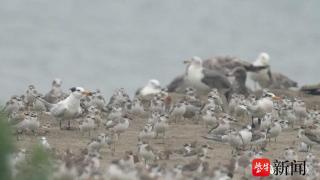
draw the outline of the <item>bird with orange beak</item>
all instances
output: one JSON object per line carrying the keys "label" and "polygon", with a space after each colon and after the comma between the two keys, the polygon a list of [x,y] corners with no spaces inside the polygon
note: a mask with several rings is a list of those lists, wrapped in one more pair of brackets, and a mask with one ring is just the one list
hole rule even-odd
{"label": "bird with orange beak", "polygon": [[[261,124],[261,120],[265,115],[267,113],[272,113],[274,105],[274,101],[281,100],[282,98],[275,95],[267,90],[264,90],[263,92],[263,96],[258,100],[254,103],[248,106],[248,110],[249,110],[253,120],[253,118],[258,118],[259,122],[259,126]],[[254,124],[252,120],[252,124],[254,127]]]}
{"label": "bird with orange beak", "polygon": [[50,114],[56,118],[59,119],[60,123],[60,128],[61,130],[61,126],[62,120],[68,120],[68,125],[67,129],[70,129],[70,120],[77,118],[82,112],[82,110],[80,104],[80,99],[83,97],[92,95],[92,92],[88,91],[81,87],[74,87],[70,88],[71,92],[67,98],[54,104],[48,102],[42,99],[42,100],[45,104],[49,110]]}

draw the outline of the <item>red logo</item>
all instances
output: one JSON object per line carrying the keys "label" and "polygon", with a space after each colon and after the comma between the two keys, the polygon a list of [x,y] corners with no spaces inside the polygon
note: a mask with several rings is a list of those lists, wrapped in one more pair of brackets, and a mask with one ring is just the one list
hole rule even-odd
{"label": "red logo", "polygon": [[270,160],[268,159],[263,158],[259,159],[254,159],[252,162],[252,175],[255,176],[261,177],[265,177],[270,175],[270,165],[271,167]]}

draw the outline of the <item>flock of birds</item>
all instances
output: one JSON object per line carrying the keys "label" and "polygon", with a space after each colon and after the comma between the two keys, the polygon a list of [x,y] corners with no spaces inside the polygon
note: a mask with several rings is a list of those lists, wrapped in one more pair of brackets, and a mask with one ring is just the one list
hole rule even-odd
{"label": "flock of birds", "polygon": [[[217,57],[206,60],[196,57],[186,61],[187,66],[184,74],[174,79],[166,88],[162,88],[159,81],[154,79],[150,80],[145,87],[138,89],[132,100],[123,88],[116,90],[108,102],[99,90],[89,91],[81,87],[73,87],[68,94],[62,90],[62,82],[59,78],[53,81],[51,91],[44,95],[38,92],[34,85],[29,85],[24,95],[18,96],[12,96],[4,108],[18,141],[24,140],[24,135],[33,136],[39,136],[39,144],[48,151],[53,153],[56,158],[53,179],[185,179],[203,179],[224,180],[233,179],[236,174],[243,179],[254,179],[251,175],[251,161],[255,158],[263,157],[271,143],[277,143],[277,139],[284,131],[292,131],[296,133],[280,158],[284,160],[306,160],[307,176],[294,178],[317,180],[320,174],[320,158],[314,154],[315,148],[320,145],[320,112],[315,109],[307,109],[305,102],[298,97],[279,97],[266,88],[294,88],[298,84],[280,73],[271,72],[269,64],[269,54],[261,53],[255,63],[249,63],[233,57]],[[60,129],[78,131],[92,138],[79,154],[74,153],[72,149],[68,149],[62,152],[51,146],[46,136],[54,128],[58,126],[55,122],[44,123],[43,119],[49,116],[57,120]],[[178,149],[156,150],[152,145],[155,139],[160,139],[162,144],[166,143],[172,125],[183,126],[182,123],[203,125],[204,135],[198,138],[210,143],[187,142]],[[112,155],[116,152],[117,146],[125,139],[123,135],[133,124],[138,123],[137,119],[143,122],[143,127],[137,136],[137,147],[132,147],[132,151],[126,151],[122,158],[113,160],[105,170],[101,168],[101,151],[107,148]],[[230,145],[231,152],[229,163],[212,165],[211,160],[208,154],[215,146],[222,143]],[[11,155],[10,160],[13,176],[18,175],[21,164],[28,159],[25,148]],[[262,90],[262,95],[258,96],[245,85],[248,73]],[[173,167],[162,162],[176,157],[184,158],[188,161],[184,163],[177,163]],[[295,177],[275,176],[270,176],[269,179],[291,179]],[[299,152],[304,152],[303,156],[298,157]]]}

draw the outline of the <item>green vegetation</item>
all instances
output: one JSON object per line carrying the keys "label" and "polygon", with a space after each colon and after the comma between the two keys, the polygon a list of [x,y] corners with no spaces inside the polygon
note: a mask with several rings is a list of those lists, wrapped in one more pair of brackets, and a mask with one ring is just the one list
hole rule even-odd
{"label": "green vegetation", "polygon": [[0,180],[15,180],[13,179],[21,180],[45,180],[50,178],[52,174],[51,175],[53,168],[52,163],[52,159],[48,153],[48,152],[38,145],[34,147],[30,155],[27,157],[26,162],[20,164],[16,166],[18,171],[16,177],[12,177],[11,168],[9,164],[10,158],[9,158],[13,151],[14,147],[13,142],[14,142],[12,137],[11,130],[7,123],[8,121],[7,117],[4,112],[0,112]]}

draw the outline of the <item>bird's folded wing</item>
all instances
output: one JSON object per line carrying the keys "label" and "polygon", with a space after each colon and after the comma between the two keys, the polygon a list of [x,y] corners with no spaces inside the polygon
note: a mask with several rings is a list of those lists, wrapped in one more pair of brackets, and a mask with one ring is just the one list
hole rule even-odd
{"label": "bird's folded wing", "polygon": [[185,76],[181,75],[177,77],[167,86],[168,92],[172,92],[176,91],[176,89],[182,85],[184,81],[184,77]]}
{"label": "bird's folded wing", "polygon": [[306,131],[305,134],[310,140],[320,144],[320,136],[317,136],[317,134],[313,133],[310,131]]}
{"label": "bird's folded wing", "polygon": [[206,69],[203,70],[204,74],[204,78],[202,80],[203,84],[204,83],[211,88],[216,88],[221,90],[222,89],[231,89],[231,84],[228,79],[227,77],[222,74],[218,72]]}
{"label": "bird's folded wing", "polygon": [[62,115],[65,113],[67,109],[65,106],[58,104],[54,105],[50,110],[51,114],[56,117],[64,116]]}

